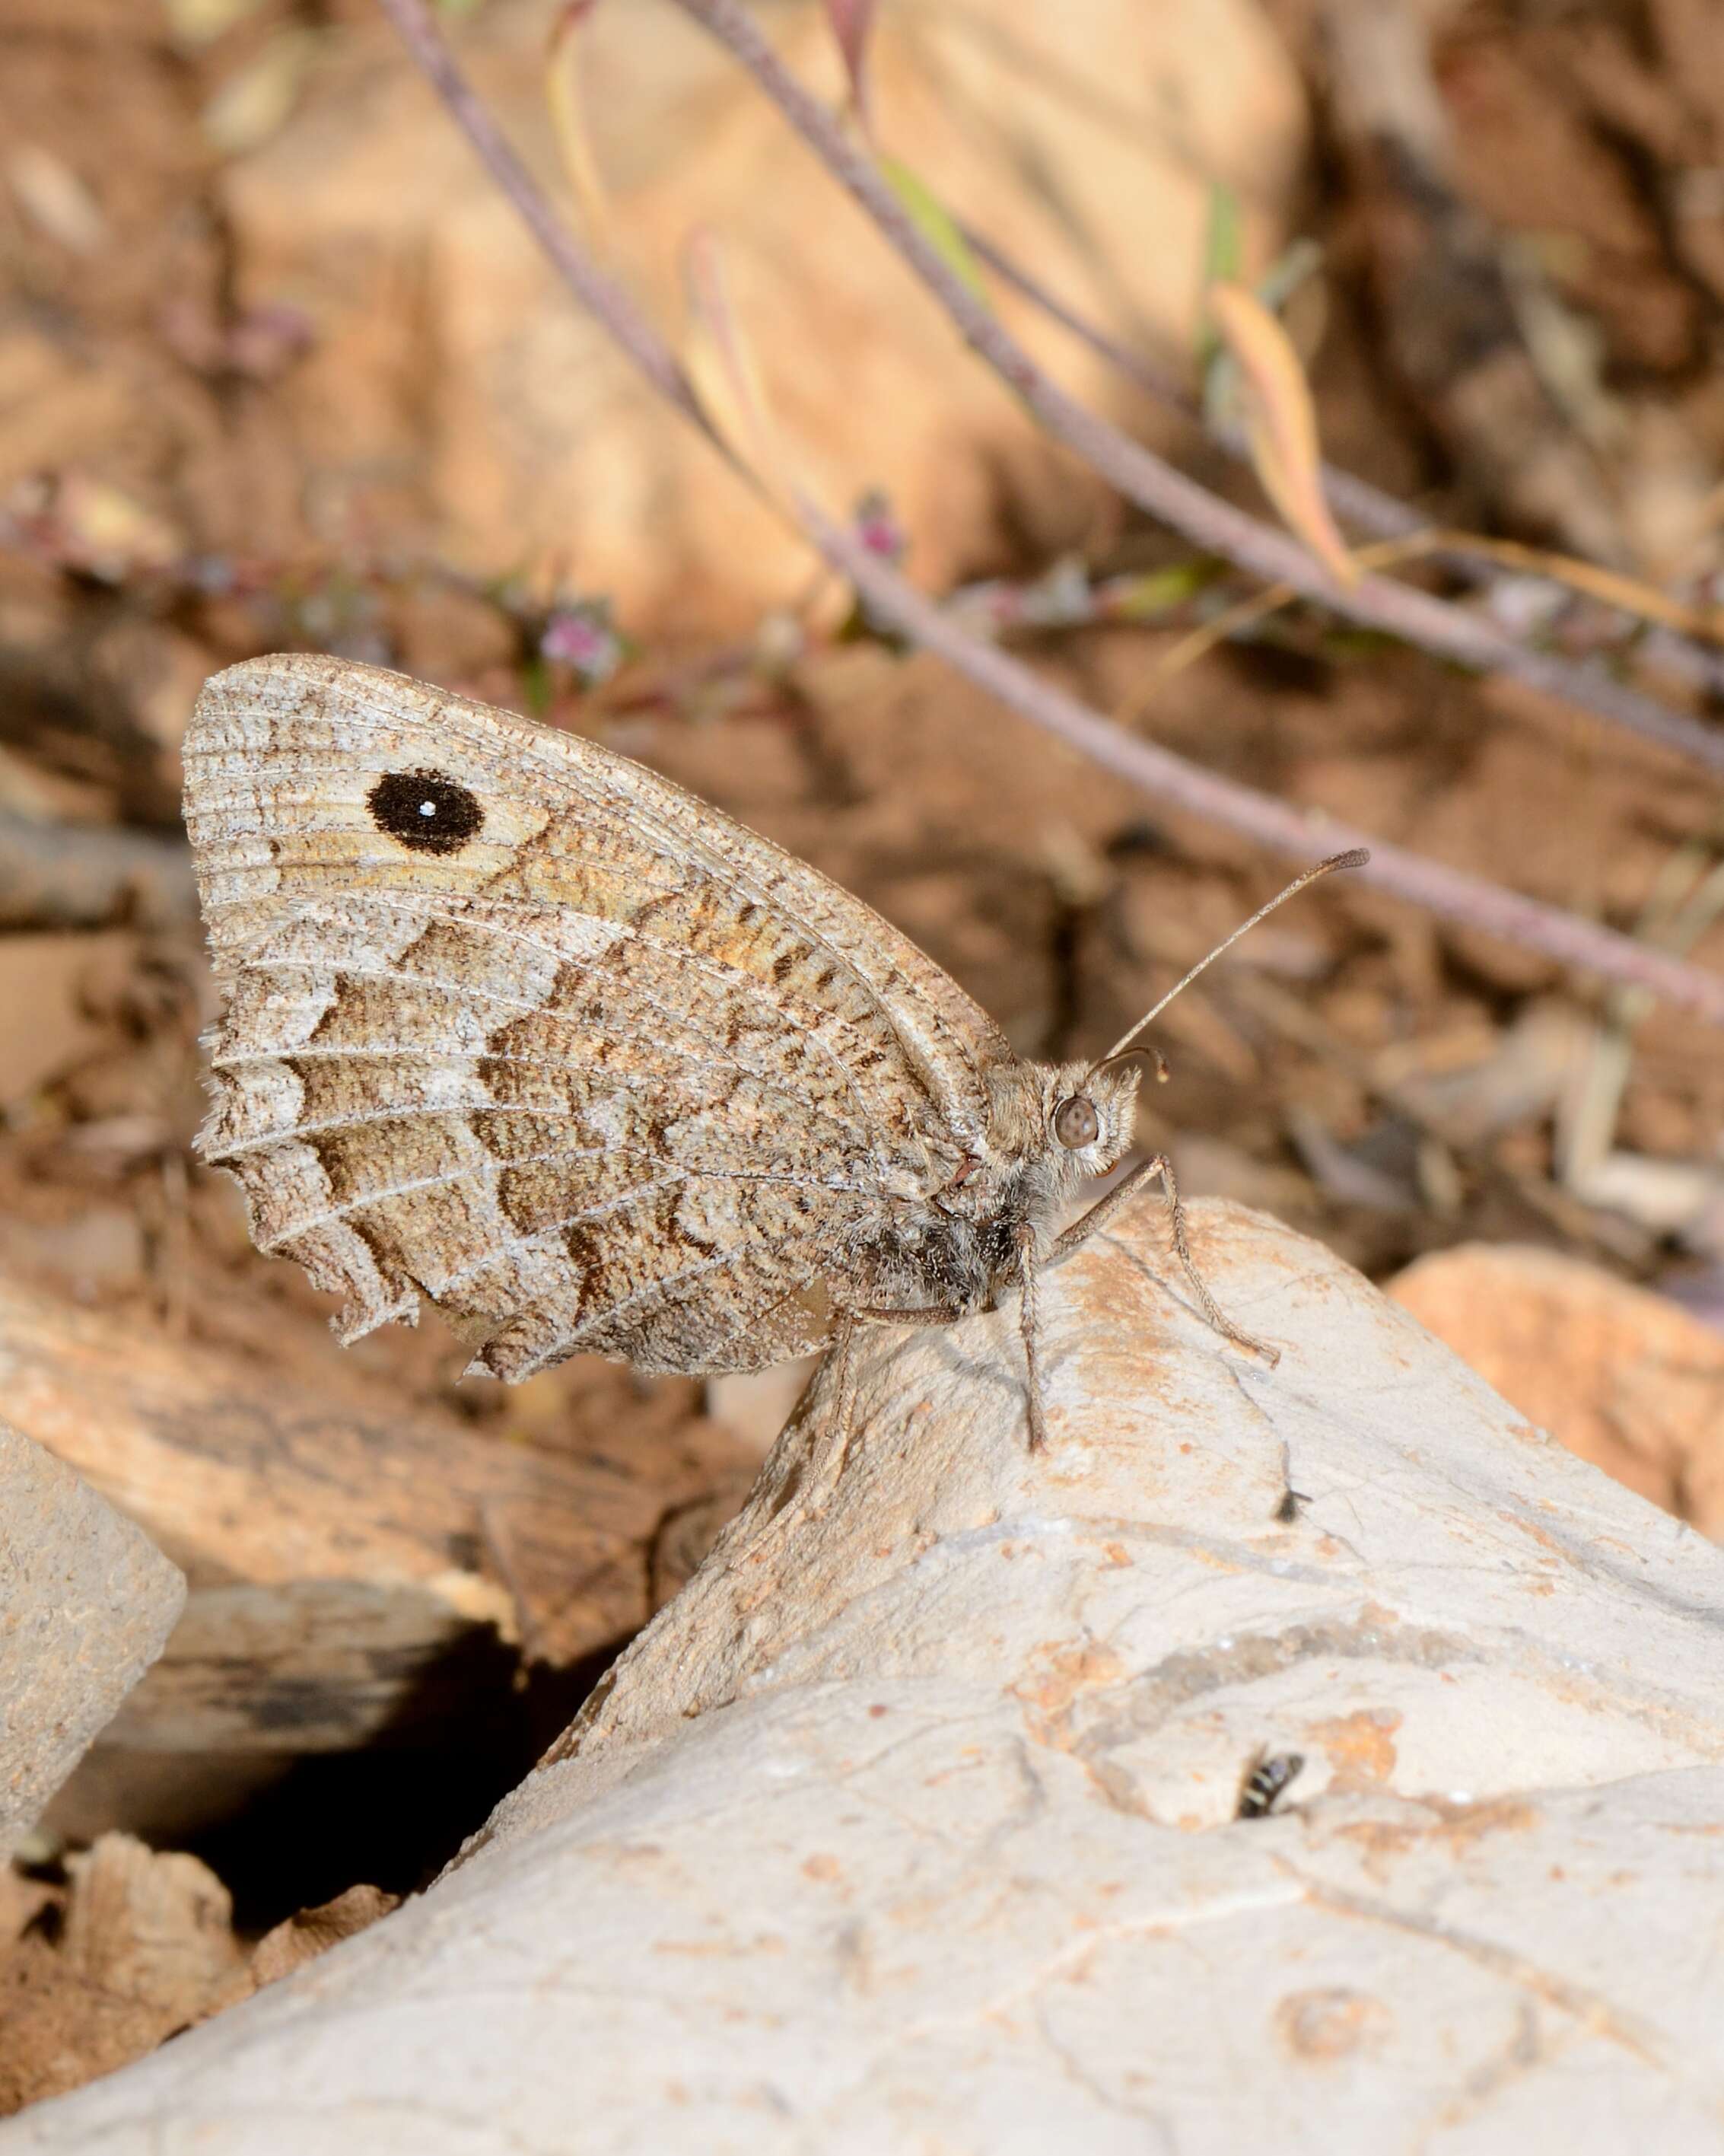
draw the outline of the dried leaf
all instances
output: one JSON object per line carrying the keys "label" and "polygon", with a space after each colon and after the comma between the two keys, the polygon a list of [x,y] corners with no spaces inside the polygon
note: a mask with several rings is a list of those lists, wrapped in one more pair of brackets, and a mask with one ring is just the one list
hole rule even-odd
{"label": "dried leaf", "polygon": [[302,1910],[269,1931],[254,1948],[249,1974],[256,1989],[281,1979],[333,1946],[368,1928],[400,1906],[400,1897],[362,1883],[315,1907]]}
{"label": "dried leaf", "polygon": [[113,1034],[96,1011],[101,991],[124,979],[127,968],[138,963],[136,938],[126,930],[107,930],[91,934],[19,934],[0,938],[0,1007],[15,1018],[0,1031],[0,1105],[11,1108],[22,1105],[43,1086],[95,1055],[114,1050]]}
{"label": "dried leaf", "polygon": [[1661,1238],[1671,1239],[1706,1255],[1716,1255],[1724,1240],[1724,1178],[1713,1163],[1665,1158],[1618,1148],[1569,1176],[1567,1186],[1585,1204],[1624,1215]]}
{"label": "dried leaf", "polygon": [[870,120],[867,71],[867,49],[875,18],[876,0],[825,0],[826,13],[846,69],[852,107],[865,130]]}
{"label": "dried leaf", "polygon": [[895,158],[883,157],[878,160],[880,172],[892,189],[921,237],[932,248],[944,264],[984,305],[992,304],[978,264],[955,220],[947,208],[910,167]]}
{"label": "dried leaf", "polygon": [[297,103],[316,40],[316,32],[287,26],[274,33],[254,59],[223,83],[200,116],[202,130],[210,146],[223,156],[237,156],[260,146],[284,126]]}
{"label": "dried leaf", "polygon": [[1426,552],[1443,548],[1469,552],[1539,578],[1546,578],[1638,619],[1660,624],[1680,634],[1724,644],[1724,606],[1686,603],[1639,578],[1605,568],[1598,564],[1516,542],[1465,532],[1434,530],[1419,536]]}
{"label": "dried leaf", "polygon": [[23,524],[44,556],[106,583],[119,584],[136,575],[170,569],[185,557],[186,539],[175,526],[115,486],[76,470],[22,483],[7,501],[6,509]]}
{"label": "dried leaf", "polygon": [[582,91],[577,34],[594,10],[598,0],[563,0],[547,41],[546,95],[561,161],[588,235],[603,242],[611,226],[609,200],[597,158]]}
{"label": "dried leaf", "polygon": [[71,252],[87,257],[98,252],[109,238],[109,228],[100,205],[83,180],[58,156],[36,144],[19,144],[7,161],[7,176],[16,199],[34,224],[46,235]]}
{"label": "dried leaf", "polygon": [[262,0],[162,0],[170,37],[182,49],[194,50],[212,44],[244,18],[257,12]]}
{"label": "dried leaf", "polygon": [[1317,428],[1309,386],[1296,352],[1279,320],[1254,293],[1241,285],[1224,280],[1212,286],[1208,295],[1208,312],[1238,367],[1252,460],[1260,481],[1286,524],[1341,583],[1351,588],[1361,574],[1337,528],[1323,494]]}
{"label": "dried leaf", "polygon": [[157,1853],[129,1834],[111,1831],[100,1835],[89,1851],[68,1860],[72,1889],[61,1947],[68,1968],[105,1992],[157,2008],[171,2023],[199,2019],[242,1958],[232,1928],[232,1897],[220,1879],[197,1857],[183,1853]]}
{"label": "dried leaf", "polygon": [[716,234],[697,229],[686,242],[684,264],[689,307],[689,331],[684,361],[703,410],[730,450],[775,501],[785,501],[793,477],[784,449],[772,415],[753,349],[744,332],[731,297],[727,270]]}

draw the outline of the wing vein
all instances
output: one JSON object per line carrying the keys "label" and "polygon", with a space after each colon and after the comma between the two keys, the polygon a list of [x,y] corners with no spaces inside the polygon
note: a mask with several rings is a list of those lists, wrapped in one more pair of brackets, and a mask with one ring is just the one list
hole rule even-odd
{"label": "wing vein", "polygon": [[[266,1255],[275,1255],[290,1240],[310,1230],[350,1218],[401,1196],[475,1178],[490,1186],[491,1180],[476,1163],[447,1173],[412,1179],[341,1203],[321,1213],[299,1219],[280,1235],[256,1246]],[[648,1181],[631,1184],[623,1191],[550,1224],[529,1236],[511,1239],[516,1243],[532,1242],[635,1202],[655,1191],[670,1188],[699,1172],[679,1167]],[[546,1154],[537,1158],[541,1163],[562,1157]],[[450,1281],[437,1292],[445,1292]]]}
{"label": "wing vein", "polygon": [[[355,893],[353,901],[338,911],[299,907],[295,917],[341,924],[360,904],[403,916],[409,921],[428,922],[489,934],[520,944],[559,963],[579,963],[582,957],[482,916],[380,901],[368,894]],[[635,947],[670,957],[727,990],[739,992],[782,1022],[782,1006],[765,985],[747,973],[700,959],[682,947],[629,932],[629,939]],[[823,1025],[796,1028],[797,1037],[811,1044],[830,1061],[852,1096],[865,1127],[873,1136],[878,1118],[872,1115],[856,1075]],[[623,982],[628,993],[664,1018],[685,1022],[687,1015],[630,978]],[[234,972],[266,972],[290,963],[317,969],[314,962],[249,957],[235,963]],[[855,1030],[850,1021],[839,1018],[835,1024],[848,1035]],[[327,968],[332,973],[354,970],[332,960]],[[733,1057],[737,1069],[752,1068]],[[396,978],[384,968],[382,978]]]}

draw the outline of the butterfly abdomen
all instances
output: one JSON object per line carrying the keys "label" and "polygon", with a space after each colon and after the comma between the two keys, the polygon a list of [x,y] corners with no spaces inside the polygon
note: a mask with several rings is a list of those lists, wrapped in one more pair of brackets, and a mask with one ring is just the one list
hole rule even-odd
{"label": "butterfly abdomen", "polygon": [[1018,1276],[1022,1227],[1034,1219],[1018,1178],[1003,1190],[988,1189],[976,1209],[948,1210],[937,1201],[893,1213],[884,1223],[863,1229],[848,1253],[849,1267],[865,1286],[856,1307],[925,1308],[968,1312],[991,1306],[1003,1289]]}

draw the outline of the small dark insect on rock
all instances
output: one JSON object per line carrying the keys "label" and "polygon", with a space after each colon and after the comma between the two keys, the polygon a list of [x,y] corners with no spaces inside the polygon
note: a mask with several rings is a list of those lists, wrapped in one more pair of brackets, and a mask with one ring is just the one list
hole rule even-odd
{"label": "small dark insect on rock", "polygon": [[1266,1755],[1260,1753],[1254,1759],[1243,1779],[1235,1816],[1241,1820],[1265,1817],[1273,1810],[1280,1797],[1304,1767],[1304,1755],[1294,1753]]}

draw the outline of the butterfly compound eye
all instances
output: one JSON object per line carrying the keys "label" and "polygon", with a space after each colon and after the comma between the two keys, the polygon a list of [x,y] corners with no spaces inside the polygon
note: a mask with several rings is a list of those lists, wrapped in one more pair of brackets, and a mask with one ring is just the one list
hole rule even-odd
{"label": "butterfly compound eye", "polygon": [[1095,1107],[1089,1097],[1080,1095],[1068,1097],[1058,1105],[1053,1117],[1053,1131],[1060,1143],[1068,1149],[1078,1149],[1095,1142],[1100,1133],[1100,1121]]}
{"label": "butterfly compound eye", "polygon": [[480,802],[469,790],[443,773],[426,769],[384,774],[367,796],[367,806],[377,828],[412,850],[434,855],[456,853],[480,832],[485,819]]}

